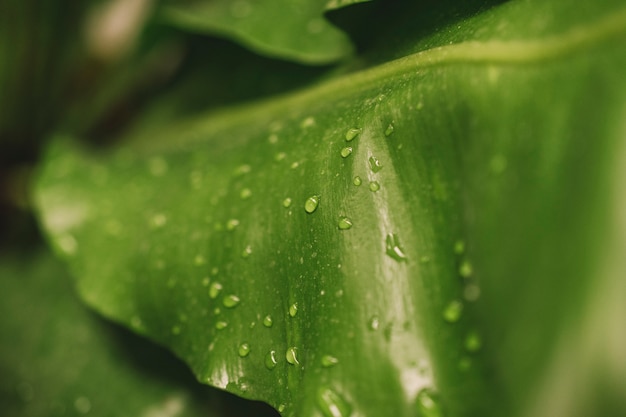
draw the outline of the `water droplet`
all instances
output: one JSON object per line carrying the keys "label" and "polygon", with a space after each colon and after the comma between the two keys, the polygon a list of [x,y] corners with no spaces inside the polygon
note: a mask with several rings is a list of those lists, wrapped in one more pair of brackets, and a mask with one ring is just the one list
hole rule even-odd
{"label": "water droplet", "polygon": [[273,325],[273,320],[271,316],[269,315],[267,315],[263,320],[263,325],[268,328],[272,327]]}
{"label": "water droplet", "polygon": [[297,348],[295,347],[291,347],[287,349],[285,356],[288,363],[292,365],[296,365],[300,363],[299,362],[297,358]]}
{"label": "water droplet", "polygon": [[396,234],[391,233],[386,236],[386,252],[389,256],[398,261],[406,261],[407,258],[402,248],[401,248],[399,240]]}
{"label": "water droplet", "polygon": [[452,300],[446,307],[443,312],[443,317],[446,322],[452,323],[456,323],[460,319],[462,314],[463,306],[462,302],[458,300]]}
{"label": "water droplet", "polygon": [[389,137],[394,131],[394,127],[392,123],[390,123],[387,127],[384,133],[386,137]]}
{"label": "water droplet", "polygon": [[345,147],[341,150],[340,155],[344,158],[345,158],[352,154],[353,150],[353,148],[351,147]]}
{"label": "water droplet", "polygon": [[465,242],[462,240],[457,240],[454,245],[454,252],[455,254],[460,255],[464,253],[465,249]]}
{"label": "water droplet", "polygon": [[428,255],[424,255],[420,257],[420,262],[424,264],[429,263],[431,259],[430,258]]}
{"label": "water droplet", "polygon": [[443,412],[441,407],[439,398],[436,392],[429,388],[423,388],[417,395],[417,406],[418,416],[423,417],[443,417]]}
{"label": "water droplet", "polygon": [[243,343],[239,346],[238,351],[239,356],[243,358],[244,357],[248,356],[250,352],[250,345],[247,343]]}
{"label": "water droplet", "polygon": [[171,330],[172,334],[177,335],[179,335],[181,332],[181,327],[177,325],[174,325]]}
{"label": "water droplet", "polygon": [[345,230],[350,229],[353,225],[352,221],[349,218],[345,217],[340,217],[339,221],[338,222],[338,228],[341,230]]}
{"label": "water droplet", "polygon": [[229,219],[226,224],[226,228],[228,231],[232,231],[236,229],[239,225],[240,223],[238,219]]}
{"label": "water droplet", "polygon": [[209,289],[209,295],[211,299],[213,299],[217,298],[223,288],[221,284],[217,282],[213,282],[215,283],[212,283]]}
{"label": "water droplet", "polygon": [[216,321],[215,327],[217,330],[221,330],[227,327],[228,325],[228,323],[224,321],[218,321],[217,323]]}
{"label": "water droplet", "polygon": [[353,184],[356,186],[360,186],[362,184],[362,180],[359,176],[355,176],[353,180]]}
{"label": "water droplet", "polygon": [[285,159],[286,157],[286,153],[284,152],[280,152],[276,154],[274,158],[276,162],[279,162]]}
{"label": "water droplet", "polygon": [[308,117],[303,120],[302,119],[301,125],[300,123],[301,128],[307,128],[313,126],[315,123],[315,119],[312,117]]}
{"label": "water droplet", "polygon": [[271,144],[276,144],[278,141],[278,136],[275,134],[270,134],[268,138],[268,142]]}
{"label": "water droplet", "polygon": [[320,196],[316,195],[313,195],[306,200],[304,207],[306,212],[308,213],[312,213],[316,211],[319,205],[320,201]]}
{"label": "water droplet", "polygon": [[167,218],[164,214],[160,213],[153,215],[150,221],[152,228],[160,228],[164,226],[167,222]]}
{"label": "water droplet", "polygon": [[285,411],[286,407],[286,405],[284,404],[280,404],[277,409],[277,410],[279,413],[283,413]]}
{"label": "water droplet", "polygon": [[238,176],[246,174],[250,172],[251,172],[251,166],[246,164],[239,166],[235,171],[235,175],[239,175]]}
{"label": "water droplet", "polygon": [[245,188],[241,190],[240,194],[240,198],[243,200],[250,198],[252,194],[252,192],[249,188]]}
{"label": "water droplet", "polygon": [[372,181],[369,183],[369,187],[370,191],[375,192],[377,192],[380,188],[380,184],[376,181]]}
{"label": "water droplet", "polygon": [[205,258],[201,255],[199,255],[199,254],[195,256],[194,261],[194,265],[196,266],[200,266],[205,264],[206,262]]}
{"label": "water droplet", "polygon": [[292,203],[292,199],[290,198],[285,198],[282,203],[283,207],[288,208],[290,207]]}
{"label": "water droplet", "polygon": [[325,417],[349,417],[351,413],[351,408],[345,400],[332,390],[322,386],[318,391],[316,396],[317,404],[320,410]]}
{"label": "water droplet", "polygon": [[465,349],[469,352],[476,352],[480,350],[482,346],[482,339],[477,331],[471,330],[466,336],[464,343]]}
{"label": "water droplet", "polygon": [[358,128],[352,128],[348,130],[345,135],[345,139],[348,143],[349,142],[353,140],[361,133],[362,129]]}
{"label": "water droplet", "polygon": [[378,330],[380,324],[379,317],[377,316],[372,316],[374,317],[370,318],[368,325],[369,329],[374,331]]}
{"label": "water droplet", "polygon": [[471,263],[467,260],[463,260],[459,267],[459,271],[458,269],[459,275],[463,278],[469,278],[473,273],[473,268]]}
{"label": "water droplet", "polygon": [[229,308],[233,308],[237,306],[240,302],[240,298],[237,296],[232,294],[223,298],[222,303],[225,307]]}
{"label": "water droplet", "polygon": [[371,170],[375,173],[379,172],[383,167],[379,160],[376,157],[372,156],[369,159],[369,163]]}
{"label": "water droplet", "polygon": [[74,402],[74,406],[77,411],[82,414],[86,414],[89,413],[92,408],[92,405],[90,400],[86,397],[77,397]]}
{"label": "water droplet", "polygon": [[339,363],[339,361],[337,358],[330,355],[323,355],[321,359],[321,363],[323,367],[327,368],[332,367]]}
{"label": "water droplet", "polygon": [[267,369],[271,370],[275,368],[277,364],[276,354],[276,350],[270,350],[265,357],[265,365]]}
{"label": "water droplet", "polygon": [[289,308],[289,314],[292,318],[296,316],[298,311],[298,305],[297,303],[293,303]]}
{"label": "water droplet", "polygon": [[252,253],[252,249],[250,245],[247,245],[242,252],[241,256],[244,258],[248,258]]}

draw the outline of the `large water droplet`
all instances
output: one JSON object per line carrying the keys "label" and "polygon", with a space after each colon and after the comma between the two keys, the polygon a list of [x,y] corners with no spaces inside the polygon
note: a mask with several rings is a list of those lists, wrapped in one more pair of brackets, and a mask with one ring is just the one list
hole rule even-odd
{"label": "large water droplet", "polygon": [[469,352],[476,352],[480,350],[482,346],[482,339],[477,331],[471,330],[466,336],[464,343],[465,349]]}
{"label": "large water droplet", "polygon": [[340,155],[344,158],[345,158],[352,154],[353,150],[353,148],[351,147],[345,147],[341,149]]}
{"label": "large water droplet", "polygon": [[289,314],[292,318],[296,316],[298,311],[298,304],[296,303],[294,303],[290,305],[289,310]]}
{"label": "large water droplet", "polygon": [[271,316],[269,315],[268,315],[264,317],[263,321],[263,325],[268,328],[272,327],[273,325],[273,320]]}
{"label": "large water droplet", "polygon": [[371,170],[375,173],[379,172],[383,167],[379,160],[376,157],[372,156],[369,159],[369,163]]}
{"label": "large water droplet", "polygon": [[337,358],[330,355],[323,355],[321,359],[321,363],[323,367],[327,368],[332,367],[339,363],[339,361]]}
{"label": "large water droplet", "polygon": [[221,291],[223,287],[222,286],[219,282],[215,282],[213,283],[212,283],[209,289],[209,295],[211,299],[213,299],[217,298]]}
{"label": "large water droplet", "polygon": [[295,347],[289,347],[286,352],[285,357],[288,363],[292,365],[296,365],[300,363],[299,362],[297,356],[297,348]]}
{"label": "large water droplet", "polygon": [[338,228],[341,230],[345,230],[350,229],[353,225],[352,221],[349,218],[345,217],[340,217],[339,221],[338,222]]}
{"label": "large water droplet", "polygon": [[424,388],[418,393],[417,398],[416,404],[419,417],[443,417],[443,412],[441,407],[439,398],[436,392],[429,388]]}
{"label": "large water droplet", "polygon": [[460,319],[462,314],[463,306],[462,302],[458,300],[453,300],[446,306],[443,312],[443,316],[444,320],[450,323],[456,323]]}
{"label": "large water droplet", "polygon": [[344,399],[331,389],[322,386],[318,391],[316,396],[317,404],[320,410],[325,417],[349,417],[351,413],[351,407]]}
{"label": "large water droplet", "polygon": [[375,192],[377,192],[380,188],[380,184],[376,181],[372,181],[369,183],[369,187],[370,191]]}
{"label": "large water droplet", "polygon": [[362,180],[359,176],[355,176],[353,180],[353,184],[356,186],[360,186],[362,184]]}
{"label": "large water droplet", "polygon": [[249,344],[247,343],[243,343],[239,346],[238,351],[238,353],[240,357],[247,357],[249,354],[251,349]]}
{"label": "large water droplet", "polygon": [[277,364],[276,354],[276,350],[270,350],[265,357],[265,365],[267,369],[271,370],[275,368]]}
{"label": "large water droplet", "polygon": [[361,133],[362,129],[358,128],[352,128],[348,130],[345,135],[345,139],[348,143],[349,142],[353,140]]}
{"label": "large water droplet", "polygon": [[402,248],[401,248],[399,240],[396,234],[391,233],[386,236],[386,252],[389,256],[398,261],[406,261],[407,258]]}
{"label": "large water droplet", "polygon": [[304,208],[307,213],[312,213],[316,211],[319,205],[320,201],[320,196],[316,195],[312,195],[314,196],[309,197],[305,202]]}
{"label": "large water droplet", "polygon": [[229,308],[233,308],[237,306],[240,302],[240,298],[237,296],[232,294],[225,297],[224,297],[222,302],[225,307]]}

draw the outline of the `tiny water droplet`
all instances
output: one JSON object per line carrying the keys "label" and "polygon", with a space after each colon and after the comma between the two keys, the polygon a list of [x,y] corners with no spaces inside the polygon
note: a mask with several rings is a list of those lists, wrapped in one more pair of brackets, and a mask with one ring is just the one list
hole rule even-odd
{"label": "tiny water droplet", "polygon": [[209,295],[211,299],[213,299],[217,298],[223,288],[221,284],[217,282],[213,282],[215,283],[212,283],[209,289]]}
{"label": "tiny water droplet", "polygon": [[280,152],[276,154],[274,158],[276,162],[279,162],[285,159],[286,157],[286,153],[284,152]]}
{"label": "tiny water droplet", "polygon": [[436,392],[429,388],[423,388],[417,395],[417,406],[418,416],[423,417],[443,417],[443,411],[441,407],[439,398]]}
{"label": "tiny water droplet", "polygon": [[420,262],[424,264],[429,263],[431,259],[430,258],[428,255],[424,255],[420,257]]}
{"label": "tiny water droplet", "polygon": [[292,365],[296,365],[300,363],[299,362],[297,358],[297,348],[295,347],[291,347],[287,349],[285,356],[288,363]]}
{"label": "tiny water droplet", "polygon": [[347,158],[348,156],[352,154],[353,150],[353,148],[351,147],[345,147],[341,150],[340,154],[343,158]]}
{"label": "tiny water droplet", "polygon": [[238,219],[229,219],[226,224],[226,228],[228,231],[232,231],[236,229],[239,225],[240,223]]}
{"label": "tiny water droplet", "polygon": [[339,221],[338,222],[338,228],[341,230],[345,230],[350,229],[353,225],[352,221],[349,218],[345,217],[340,217]]}
{"label": "tiny water droplet", "polygon": [[251,172],[251,166],[246,164],[239,166],[235,171],[235,175],[239,175],[238,176],[246,174],[250,172]]}
{"label": "tiny water droplet", "polygon": [[377,192],[380,188],[380,184],[376,181],[372,181],[369,183],[369,187],[370,191],[375,192]]}
{"label": "tiny water droplet", "polygon": [[245,200],[251,197],[252,193],[252,192],[249,188],[245,188],[241,190],[240,194],[240,198],[243,200]]}
{"label": "tiny water droplet", "polygon": [[356,186],[360,186],[362,184],[362,180],[359,176],[355,176],[353,180],[353,184]]}
{"label": "tiny water droplet", "polygon": [[269,315],[268,315],[264,317],[263,321],[263,325],[268,328],[272,327],[273,325],[273,320],[271,316]]}
{"label": "tiny water droplet", "polygon": [[464,343],[465,349],[469,352],[473,352],[471,353],[477,352],[481,349],[482,345],[482,339],[477,331],[471,330],[466,336]]}
{"label": "tiny water droplet", "polygon": [[248,356],[250,352],[250,345],[247,343],[243,343],[239,346],[238,351],[239,356],[243,358],[244,357]]}
{"label": "tiny water droplet", "polygon": [[458,270],[459,274],[462,278],[469,278],[473,273],[473,268],[471,263],[467,260],[463,260],[460,265]]}
{"label": "tiny water droplet", "polygon": [[155,228],[160,228],[164,226],[167,222],[167,218],[164,214],[160,213],[153,215],[150,221],[152,227]]}
{"label": "tiny water droplet", "polygon": [[276,355],[276,351],[274,350],[270,350],[265,357],[265,365],[267,369],[272,370],[276,367],[277,363]]}
{"label": "tiny water droplet", "polygon": [[224,321],[218,321],[217,323],[216,321],[215,327],[217,330],[221,330],[227,327],[228,325],[228,323]]}
{"label": "tiny water droplet", "polygon": [[237,296],[232,294],[223,298],[222,303],[225,307],[229,308],[233,308],[237,306],[240,302],[240,298]]}
{"label": "tiny water droplet", "polygon": [[205,258],[201,255],[199,255],[199,254],[195,256],[194,261],[194,265],[196,266],[200,266],[205,264],[206,262]]}
{"label": "tiny water droplet", "polygon": [[177,335],[181,333],[181,327],[177,325],[175,326],[173,326],[171,330],[172,334]]}
{"label": "tiny water droplet", "polygon": [[290,198],[285,198],[282,203],[283,207],[288,208],[290,207],[292,203],[292,199]]}
{"label": "tiny water droplet", "polygon": [[283,413],[285,411],[286,407],[286,405],[285,404],[280,404],[277,408],[277,410],[279,413]]}
{"label": "tiny water droplet", "polygon": [[250,245],[247,245],[242,252],[241,256],[244,258],[248,258],[252,253],[252,249]]}
{"label": "tiny water droplet", "polygon": [[462,302],[458,300],[453,300],[446,306],[443,312],[443,317],[446,322],[452,323],[456,323],[460,319],[462,314],[463,306]]}
{"label": "tiny water droplet", "polygon": [[393,233],[389,233],[386,238],[386,253],[391,257],[397,261],[406,261],[407,259],[406,255],[400,245],[399,239],[397,235]]}
{"label": "tiny water droplet", "polygon": [[312,117],[308,117],[303,120],[302,121],[300,125],[303,128],[307,128],[312,126],[316,123],[314,118]]}
{"label": "tiny water droplet", "polygon": [[457,240],[454,245],[454,253],[458,255],[460,255],[464,253],[465,251],[465,242],[462,240]]}
{"label": "tiny water droplet", "polygon": [[394,131],[394,126],[391,122],[387,127],[384,133],[385,135],[385,136],[389,137]]}
{"label": "tiny water droplet", "polygon": [[289,308],[289,314],[292,318],[296,316],[298,311],[298,305],[297,303],[293,303]]}
{"label": "tiny water droplet", "polygon": [[323,367],[327,368],[332,367],[339,363],[339,361],[337,358],[330,355],[323,355],[321,359],[321,363]]}
{"label": "tiny water droplet", "polygon": [[319,205],[320,201],[320,196],[316,195],[312,195],[314,196],[309,197],[305,202],[304,208],[307,213],[312,213],[316,211]]}
{"label": "tiny water droplet", "polygon": [[348,143],[349,142],[353,140],[361,133],[362,129],[360,128],[352,128],[348,130],[345,135],[345,139]]}
{"label": "tiny water droplet", "polygon": [[379,317],[377,316],[372,316],[374,317],[370,318],[368,325],[370,329],[371,330],[375,331],[378,330],[380,324]]}
{"label": "tiny water droplet", "polygon": [[320,410],[325,417],[349,417],[352,411],[350,406],[344,399],[331,389],[322,386],[318,391],[316,396],[317,404]]}
{"label": "tiny water droplet", "polygon": [[383,167],[379,160],[376,157],[372,156],[369,159],[369,163],[371,170],[375,173],[379,172]]}

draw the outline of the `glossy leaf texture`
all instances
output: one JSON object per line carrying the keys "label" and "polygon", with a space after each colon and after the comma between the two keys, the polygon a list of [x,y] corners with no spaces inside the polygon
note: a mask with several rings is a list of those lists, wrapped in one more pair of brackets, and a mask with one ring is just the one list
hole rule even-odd
{"label": "glossy leaf texture", "polygon": [[72,290],[70,277],[62,264],[43,248],[35,248],[27,253],[4,253],[0,259],[0,291],[4,300],[0,305],[0,412],[5,416],[36,417],[75,416],[116,416],[122,408],[125,414],[148,417],[165,416],[217,416],[235,412],[245,413],[251,411],[243,406],[233,408],[229,397],[212,389],[198,385],[184,365],[165,350],[102,319],[82,305]]}
{"label": "glossy leaf texture", "polygon": [[[54,247],[72,265],[82,297],[98,311],[171,348],[205,382],[249,398],[266,400],[286,416],[493,416],[620,415],[624,410],[624,341],[617,329],[624,314],[621,249],[623,245],[623,181],[626,92],[625,66],[626,10],[620,2],[603,1],[603,12],[584,22],[567,2],[550,1],[552,14],[562,12],[557,29],[534,36],[527,26],[538,21],[531,1],[510,2],[430,37],[432,48],[281,97],[213,113],[168,127],[134,132],[130,142],[110,150],[82,149],[69,138],[58,135],[41,173],[36,196],[42,220]],[[487,20],[490,31],[479,32]]]}
{"label": "glossy leaf texture", "polygon": [[236,41],[262,54],[294,61],[313,64],[324,64],[334,62],[347,57],[352,52],[352,46],[348,37],[340,30],[331,24],[324,16],[325,11],[339,8],[359,1],[328,2],[324,0],[310,0],[295,2],[287,0],[275,1],[253,1],[241,0],[235,1],[221,0],[217,1],[196,0],[185,2],[166,2],[161,8],[160,14],[163,22],[187,31],[223,36]]}

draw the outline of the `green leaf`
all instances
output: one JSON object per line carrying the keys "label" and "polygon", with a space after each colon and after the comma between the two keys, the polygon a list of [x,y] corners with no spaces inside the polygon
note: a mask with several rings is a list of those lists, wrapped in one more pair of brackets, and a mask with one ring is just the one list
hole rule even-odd
{"label": "green leaf", "polygon": [[311,416],[385,415],[520,416],[618,415],[624,411],[624,376],[624,345],[617,318],[624,316],[622,280],[624,237],[620,181],[626,155],[624,145],[626,11],[620,2],[604,1],[595,14],[555,0],[548,3],[558,29],[532,32],[537,1],[509,2],[422,40],[432,48],[282,97],[218,112],[166,128],[134,132],[132,142],[110,151],[83,150],[61,135],[49,153],[38,185],[37,202],[52,243],[74,270],[82,297],[98,311],[171,348],[190,365],[200,380],[246,397],[265,400],[286,415]]}
{"label": "green leaf", "polygon": [[[224,36],[239,42],[253,50],[265,55],[311,64],[323,64],[333,62],[343,58],[350,54],[352,47],[346,35],[327,21],[323,16],[326,6],[326,0],[311,0],[295,2],[289,0],[255,1],[240,0],[236,1],[221,0],[217,1],[196,0],[184,3],[171,2],[163,6],[161,14],[164,22],[182,29],[202,33]],[[341,7],[346,4],[330,4],[329,9]]]}

